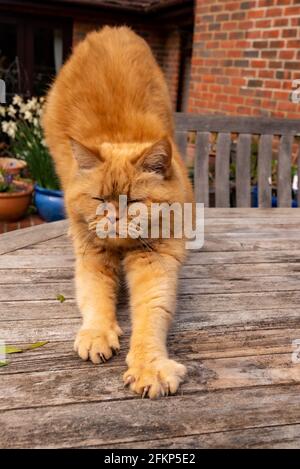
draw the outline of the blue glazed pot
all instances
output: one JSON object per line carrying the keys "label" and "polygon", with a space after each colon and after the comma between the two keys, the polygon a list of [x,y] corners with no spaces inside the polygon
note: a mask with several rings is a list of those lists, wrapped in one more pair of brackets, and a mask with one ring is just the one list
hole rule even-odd
{"label": "blue glazed pot", "polygon": [[64,200],[62,191],[46,189],[36,184],[34,188],[35,189],[34,196],[34,201],[37,208],[39,214],[45,221],[50,222],[61,220],[65,218]]}
{"label": "blue glazed pot", "polygon": [[[252,187],[251,193],[252,203],[252,207],[258,207],[258,186],[256,185]],[[273,195],[272,196],[272,208],[277,207],[277,197]],[[293,199],[292,199],[291,203],[291,207],[293,208],[297,208],[298,206],[297,200]]]}

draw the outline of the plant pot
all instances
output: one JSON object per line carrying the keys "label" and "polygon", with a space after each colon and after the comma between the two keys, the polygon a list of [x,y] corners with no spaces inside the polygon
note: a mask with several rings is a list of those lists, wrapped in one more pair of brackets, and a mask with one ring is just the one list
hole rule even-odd
{"label": "plant pot", "polygon": [[22,169],[23,170],[27,165],[28,164],[24,161],[19,159],[8,157],[0,157],[0,168],[5,171],[6,174],[17,175],[19,175]]}
{"label": "plant pot", "polygon": [[63,192],[58,190],[54,190],[46,189],[36,184],[34,188],[35,189],[34,200],[37,209],[39,214],[45,221],[50,222],[61,220],[65,218],[65,212],[64,205]]}
{"label": "plant pot", "polygon": [[0,220],[7,221],[16,221],[22,218],[25,214],[31,202],[33,189],[32,185],[26,182],[18,181],[14,181],[14,184],[19,187],[19,192],[6,192],[0,193]]}
{"label": "plant pot", "polygon": [[[251,188],[251,206],[255,208],[259,207],[258,206],[258,187],[259,186],[255,185]],[[277,206],[277,196],[273,194],[272,193],[271,202],[271,206],[272,208],[276,208]],[[292,197],[291,204],[291,208],[297,208],[298,206],[297,200],[293,198]]]}

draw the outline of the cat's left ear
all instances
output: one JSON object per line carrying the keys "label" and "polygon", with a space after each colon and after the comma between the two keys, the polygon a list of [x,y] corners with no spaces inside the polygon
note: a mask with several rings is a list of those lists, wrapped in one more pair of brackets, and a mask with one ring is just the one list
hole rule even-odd
{"label": "cat's left ear", "polygon": [[170,142],[168,138],[164,138],[154,143],[150,148],[145,151],[140,159],[139,164],[143,171],[148,172],[153,172],[158,174],[164,177],[168,177],[170,173],[171,166],[172,152],[172,147]]}
{"label": "cat's left ear", "polygon": [[84,170],[88,170],[94,168],[101,160],[102,162],[101,156],[95,152],[95,153],[77,141],[71,138],[70,141],[72,152],[77,162],[80,169]]}

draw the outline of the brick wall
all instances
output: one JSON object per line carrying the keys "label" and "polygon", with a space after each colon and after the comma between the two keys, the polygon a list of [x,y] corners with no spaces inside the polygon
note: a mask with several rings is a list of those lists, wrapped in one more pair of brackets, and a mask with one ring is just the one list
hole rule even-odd
{"label": "brick wall", "polygon": [[[171,31],[158,30],[154,24],[151,28],[144,25],[131,25],[136,32],[142,36],[147,41],[164,73],[168,84],[174,110],[176,110],[178,90],[178,84],[180,61],[180,52],[181,42],[179,30],[175,29]],[[75,45],[84,38],[89,31],[102,27],[97,23],[87,23],[75,22],[73,29],[73,45]]]}
{"label": "brick wall", "polygon": [[189,112],[252,115],[262,115],[278,117],[300,118],[300,105],[289,102],[292,80],[300,78],[300,0],[196,0],[195,22],[189,107]]}

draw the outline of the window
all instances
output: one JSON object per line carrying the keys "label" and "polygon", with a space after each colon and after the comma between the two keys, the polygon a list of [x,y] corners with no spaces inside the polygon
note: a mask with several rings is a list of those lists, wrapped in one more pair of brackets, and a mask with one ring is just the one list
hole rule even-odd
{"label": "window", "polygon": [[7,95],[8,101],[15,92],[26,96],[35,95],[43,95],[47,90],[49,85],[71,50],[72,36],[72,25],[71,21],[65,20],[57,20],[49,18],[25,17],[10,17],[0,14],[0,78],[4,79],[6,83]]}

